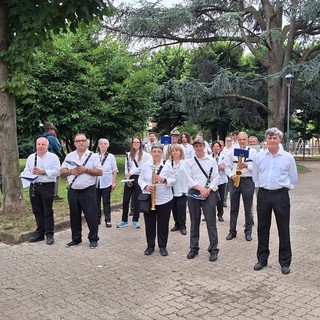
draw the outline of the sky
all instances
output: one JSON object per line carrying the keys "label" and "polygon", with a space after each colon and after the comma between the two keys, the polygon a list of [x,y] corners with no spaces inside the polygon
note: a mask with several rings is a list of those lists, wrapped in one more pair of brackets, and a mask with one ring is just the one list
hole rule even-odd
{"label": "sky", "polygon": [[[182,0],[161,0],[161,3],[164,5],[169,7],[175,4],[181,3],[184,1]],[[133,4],[137,2],[137,0],[114,0],[115,4],[118,4],[123,2]],[[146,1],[154,3],[158,1],[154,0],[148,0]]]}

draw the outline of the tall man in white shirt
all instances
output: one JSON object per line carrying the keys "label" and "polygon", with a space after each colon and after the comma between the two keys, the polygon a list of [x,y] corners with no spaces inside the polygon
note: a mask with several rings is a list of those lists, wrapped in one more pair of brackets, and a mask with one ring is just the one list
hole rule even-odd
{"label": "tall man in white shirt", "polygon": [[30,155],[27,159],[25,168],[23,172],[26,173],[39,175],[32,184],[31,182],[29,192],[32,209],[35,216],[37,227],[35,235],[28,240],[30,243],[44,240],[44,235],[46,235],[48,245],[52,245],[54,242],[54,229],[53,204],[55,182],[60,173],[60,162],[58,156],[48,151],[49,145],[49,140],[45,137],[39,137],[36,141],[36,152]]}
{"label": "tall man in white shirt", "polygon": [[258,243],[257,256],[258,262],[254,265],[254,270],[258,271],[267,265],[269,254],[269,238],[271,223],[272,210],[275,215],[278,230],[279,240],[279,262],[283,274],[289,274],[292,255],[291,248],[289,223],[290,225],[290,205],[289,190],[293,189],[298,180],[297,170],[295,161],[292,155],[281,148],[280,144],[283,134],[278,128],[269,128],[265,133],[265,137],[268,144],[268,149],[262,151],[255,156],[253,163],[253,179],[255,186],[259,188],[258,192],[257,201],[258,229]]}
{"label": "tall man in white shirt", "polygon": [[219,178],[217,162],[212,157],[205,153],[205,144],[203,139],[200,137],[194,140],[193,144],[195,151],[195,157],[187,160],[189,165],[186,169],[186,173],[188,182],[189,194],[198,195],[200,198],[189,196],[188,205],[191,223],[190,234],[190,251],[187,256],[188,259],[193,259],[198,254],[199,246],[201,211],[202,210],[206,221],[209,240],[208,252],[210,253],[209,261],[213,262],[217,260],[219,251],[218,246],[218,234],[216,224],[216,210],[217,196],[215,191],[217,191]]}
{"label": "tall man in white shirt", "polygon": [[101,176],[103,172],[99,156],[88,150],[88,141],[86,135],[82,133],[77,133],[74,138],[74,142],[76,150],[68,154],[62,164],[60,172],[62,176],[67,176],[69,185],[68,188],[68,197],[70,216],[70,220],[72,236],[72,241],[67,244],[68,247],[75,246],[82,242],[82,221],[81,216],[83,212],[87,222],[89,230],[88,238],[92,249],[96,248],[99,239],[98,234],[98,221],[97,208],[96,189],[95,185],[96,181],[96,176]]}

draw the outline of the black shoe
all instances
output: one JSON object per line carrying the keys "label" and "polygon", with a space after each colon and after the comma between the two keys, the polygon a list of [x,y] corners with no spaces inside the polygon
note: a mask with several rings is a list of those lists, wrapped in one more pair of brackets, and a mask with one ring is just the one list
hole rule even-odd
{"label": "black shoe", "polygon": [[166,248],[165,247],[161,247],[160,250],[160,255],[163,256],[168,256],[168,252]]}
{"label": "black shoe", "polygon": [[144,252],[145,255],[150,255],[154,252],[154,248],[150,247],[147,247],[147,248]]}
{"label": "black shoe", "polygon": [[204,218],[202,218],[202,221],[206,221],[206,219]]}
{"label": "black shoe", "polygon": [[246,241],[252,241],[252,236],[249,234],[245,234],[245,237]]}
{"label": "black shoe", "polygon": [[179,231],[180,229],[178,227],[174,226],[175,227],[171,228],[171,232]]}
{"label": "black shoe", "polygon": [[223,204],[223,208],[224,206],[226,209],[227,205],[228,204]]}
{"label": "black shoe", "polygon": [[90,249],[95,249],[98,245],[97,241],[95,240],[91,240],[89,245]]}
{"label": "black shoe", "polygon": [[47,242],[46,240],[47,245],[51,245],[54,244],[54,240],[53,235],[47,235]]}
{"label": "black shoe", "polygon": [[224,220],[222,216],[218,216],[218,221],[223,222]]}
{"label": "black shoe", "polygon": [[282,266],[281,269],[282,274],[286,275],[290,273],[290,268],[285,266]]}
{"label": "black shoe", "polygon": [[60,195],[55,195],[53,198],[54,201],[58,201],[63,200],[63,197],[58,196]]}
{"label": "black shoe", "polygon": [[236,238],[236,234],[232,232],[229,232],[229,233],[226,238],[226,240],[233,240],[231,239]]}
{"label": "black shoe", "polygon": [[72,240],[71,242],[67,243],[67,245],[65,246],[70,247],[79,245],[82,241],[76,241]]}
{"label": "black shoe", "polygon": [[134,214],[134,212],[132,211],[130,211],[129,216],[133,216]]}
{"label": "black shoe", "polygon": [[198,255],[198,251],[193,249],[191,249],[189,253],[187,255],[187,259],[191,259],[196,258],[194,257]]}
{"label": "black shoe", "polygon": [[42,241],[44,240],[44,235],[38,234],[35,235],[28,239],[28,242],[31,243]]}
{"label": "black shoe", "polygon": [[180,230],[180,233],[183,235],[187,235],[187,230],[184,228]]}
{"label": "black shoe", "polygon": [[259,262],[261,261],[257,262],[254,266],[254,270],[257,271],[258,271],[262,270],[266,265],[267,267],[267,263],[265,262]]}
{"label": "black shoe", "polygon": [[213,250],[210,254],[209,261],[212,262],[216,261],[218,258],[218,253],[214,251]]}
{"label": "black shoe", "polygon": [[112,226],[111,222],[109,221],[108,221],[104,224],[106,224],[106,228],[111,228]]}

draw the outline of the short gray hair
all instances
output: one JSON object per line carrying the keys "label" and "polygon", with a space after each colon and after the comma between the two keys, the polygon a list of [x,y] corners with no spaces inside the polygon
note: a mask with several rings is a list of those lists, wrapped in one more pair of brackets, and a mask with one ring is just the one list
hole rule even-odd
{"label": "short gray hair", "polygon": [[280,138],[281,140],[283,136],[283,132],[277,128],[275,127],[271,127],[273,128],[268,128],[265,132],[265,137],[269,136],[273,136],[278,135]]}
{"label": "short gray hair", "polygon": [[100,138],[102,139],[99,139],[98,144],[99,146],[101,143],[105,143],[109,146],[110,145],[108,139],[104,138]]}

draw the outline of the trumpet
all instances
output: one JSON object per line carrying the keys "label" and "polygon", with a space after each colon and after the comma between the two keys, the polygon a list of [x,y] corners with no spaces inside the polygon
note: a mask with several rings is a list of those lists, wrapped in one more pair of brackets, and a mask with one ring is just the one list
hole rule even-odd
{"label": "trumpet", "polygon": [[238,188],[240,184],[240,180],[242,175],[242,170],[240,168],[240,164],[241,164],[243,159],[243,155],[239,155],[238,158],[237,168],[235,173],[234,186],[234,187]]}
{"label": "trumpet", "polygon": [[153,190],[151,194],[151,210],[156,210],[156,173],[157,175],[156,168],[156,163],[154,162],[152,174],[152,182]]}

